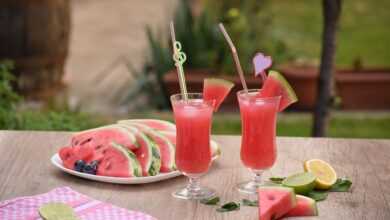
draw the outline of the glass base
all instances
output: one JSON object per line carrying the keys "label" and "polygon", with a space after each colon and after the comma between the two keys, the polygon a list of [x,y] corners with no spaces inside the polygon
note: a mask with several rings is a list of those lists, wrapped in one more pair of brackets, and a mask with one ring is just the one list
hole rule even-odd
{"label": "glass base", "polygon": [[173,197],[181,199],[194,200],[208,199],[214,197],[216,194],[214,190],[209,188],[203,187],[191,190],[187,187],[174,192],[172,194]]}
{"label": "glass base", "polygon": [[265,170],[259,170],[249,169],[253,175],[253,179],[251,181],[247,181],[242,183],[239,183],[236,187],[237,190],[242,193],[249,194],[256,194],[259,187],[264,185],[261,179],[261,176],[264,171]]}
{"label": "glass base", "polygon": [[255,194],[257,193],[257,189],[263,184],[252,181],[246,181],[248,182],[239,183],[236,187],[237,190],[242,193],[249,194]]}

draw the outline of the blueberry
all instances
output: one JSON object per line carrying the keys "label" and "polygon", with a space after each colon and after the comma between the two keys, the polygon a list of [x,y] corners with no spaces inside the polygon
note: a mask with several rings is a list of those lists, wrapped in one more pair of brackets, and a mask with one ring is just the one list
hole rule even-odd
{"label": "blueberry", "polygon": [[92,167],[94,166],[90,164],[86,164],[88,165],[85,165],[82,171],[82,172],[94,175],[96,175],[96,168]]}
{"label": "blueberry", "polygon": [[78,160],[75,162],[74,169],[75,170],[79,172],[82,172],[84,168],[86,165],[85,161],[81,160]]}
{"label": "blueberry", "polygon": [[93,169],[97,170],[98,167],[98,163],[100,163],[96,160],[92,161],[90,164],[93,168]]}

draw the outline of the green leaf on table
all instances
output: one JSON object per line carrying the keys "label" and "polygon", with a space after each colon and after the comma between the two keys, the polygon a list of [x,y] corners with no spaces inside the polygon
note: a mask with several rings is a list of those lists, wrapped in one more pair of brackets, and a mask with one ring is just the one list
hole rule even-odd
{"label": "green leaf on table", "polygon": [[345,178],[338,178],[336,182],[329,190],[329,191],[334,192],[345,192],[349,191],[350,187],[351,187],[352,183],[351,181]]}
{"label": "green leaf on table", "polygon": [[270,177],[269,180],[274,183],[281,184],[282,182],[286,177]]}
{"label": "green leaf on table", "polygon": [[328,192],[327,191],[323,191],[313,190],[314,191],[310,191],[307,195],[309,197],[315,200],[316,201],[322,201],[326,199],[328,195]]}
{"label": "green leaf on table", "polygon": [[207,205],[215,205],[219,203],[220,199],[219,197],[215,197],[208,199],[204,199],[200,200],[200,203]]}
{"label": "green leaf on table", "polygon": [[224,212],[235,211],[240,209],[240,203],[232,202],[228,202],[230,203],[227,203],[216,209],[216,211],[220,212]]}
{"label": "green leaf on table", "polygon": [[242,202],[243,205],[248,206],[258,207],[258,202],[257,200],[251,201],[253,200],[243,199]]}

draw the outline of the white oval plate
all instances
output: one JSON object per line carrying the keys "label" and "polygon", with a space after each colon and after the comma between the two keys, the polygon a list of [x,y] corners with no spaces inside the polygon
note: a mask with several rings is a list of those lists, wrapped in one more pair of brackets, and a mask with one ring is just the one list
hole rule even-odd
{"label": "white oval plate", "polygon": [[[110,183],[121,184],[142,184],[156,182],[176,177],[182,175],[179,171],[174,171],[167,173],[161,173],[155,176],[139,177],[114,177],[94,175],[85,173],[83,173],[73,170],[64,167],[61,159],[58,153],[57,153],[51,157],[51,161],[53,165],[65,172],[76,176],[91,180]],[[216,156],[211,159],[214,160],[218,158],[218,156]]]}

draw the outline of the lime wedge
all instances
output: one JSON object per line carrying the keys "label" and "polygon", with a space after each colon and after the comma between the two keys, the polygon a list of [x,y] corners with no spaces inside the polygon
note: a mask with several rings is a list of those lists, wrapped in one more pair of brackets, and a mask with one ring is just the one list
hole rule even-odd
{"label": "lime wedge", "polygon": [[62,203],[49,203],[44,205],[39,208],[39,213],[42,219],[47,220],[79,220],[76,216],[73,210],[73,208],[66,204]]}
{"label": "lime wedge", "polygon": [[288,177],[282,181],[282,185],[293,188],[295,192],[295,193],[303,195],[305,195],[312,190],[315,186],[315,182],[316,178],[313,174],[308,172],[303,172],[305,173],[299,173],[292,175]]}

